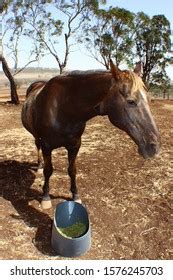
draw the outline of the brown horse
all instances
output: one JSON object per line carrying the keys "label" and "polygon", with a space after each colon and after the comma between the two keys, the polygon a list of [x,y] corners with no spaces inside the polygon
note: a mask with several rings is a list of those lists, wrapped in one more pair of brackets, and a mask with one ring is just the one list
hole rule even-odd
{"label": "brown horse", "polygon": [[23,106],[22,113],[22,120],[24,127],[34,136],[38,151],[41,147],[44,161],[44,175],[45,179],[43,189],[43,194],[42,207],[45,208],[51,207],[51,201],[49,195],[49,179],[53,171],[51,159],[51,154],[52,150],[62,146],[66,148],[68,152],[68,158],[69,164],[68,169],[68,173],[71,179],[71,190],[73,199],[77,200],[76,173],[76,169],[75,160],[81,144],[81,136],[84,131],[86,123],[88,120],[98,115],[107,115],[111,123],[115,126],[126,132],[134,141],[138,146],[139,153],[145,158],[151,157],[159,152],[160,142],[159,133],[149,108],[147,97],[146,89],[140,77],[140,70],[136,67],[134,72],[126,70],[122,71],[115,66],[111,60],[110,65],[110,71],[74,71],[66,75],[60,75],[53,78],[47,82],[38,82],[30,86],[27,98]]}
{"label": "brown horse", "polygon": [[31,91],[35,91],[39,89],[45,85],[46,83],[46,81],[36,81],[32,83],[28,88],[26,92],[26,98]]}

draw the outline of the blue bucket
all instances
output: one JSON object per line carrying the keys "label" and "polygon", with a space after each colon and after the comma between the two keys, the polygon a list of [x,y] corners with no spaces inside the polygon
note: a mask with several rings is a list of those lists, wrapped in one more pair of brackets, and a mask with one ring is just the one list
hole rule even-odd
{"label": "blue bucket", "polygon": [[[77,202],[73,201],[66,201],[59,203],[56,207],[55,211],[53,224],[52,231],[51,243],[52,247],[58,255],[65,257],[75,257],[79,256],[83,254],[90,249],[91,245],[91,229],[88,214],[86,208],[81,204]],[[68,228],[74,225],[79,222],[83,224],[85,229],[84,232],[77,237],[69,237],[63,234],[60,229]]]}

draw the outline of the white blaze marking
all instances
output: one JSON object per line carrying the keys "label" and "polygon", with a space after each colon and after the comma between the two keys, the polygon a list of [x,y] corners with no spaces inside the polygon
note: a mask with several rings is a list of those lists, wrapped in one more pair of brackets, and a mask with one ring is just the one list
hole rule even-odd
{"label": "white blaze marking", "polygon": [[146,93],[142,90],[140,90],[141,95],[143,99],[147,102],[148,102]]}

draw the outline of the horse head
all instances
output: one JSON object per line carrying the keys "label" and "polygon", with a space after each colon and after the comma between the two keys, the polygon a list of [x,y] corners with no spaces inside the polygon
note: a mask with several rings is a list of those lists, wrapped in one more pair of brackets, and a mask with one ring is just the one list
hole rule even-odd
{"label": "horse head", "polygon": [[152,115],[149,107],[149,103],[147,95],[147,91],[145,85],[140,77],[141,69],[139,63],[133,71],[126,70],[122,71],[115,66],[111,60],[110,67],[112,75],[112,84],[107,98],[105,101],[105,107],[109,118],[112,124],[117,127],[126,132],[134,141],[138,146],[138,151],[144,158],[148,158],[153,156],[159,152],[160,144],[160,138],[159,133]]}

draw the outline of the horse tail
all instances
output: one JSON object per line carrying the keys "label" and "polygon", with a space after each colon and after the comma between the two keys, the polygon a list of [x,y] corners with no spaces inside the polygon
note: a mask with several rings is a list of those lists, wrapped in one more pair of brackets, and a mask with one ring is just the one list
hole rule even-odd
{"label": "horse tail", "polygon": [[26,97],[28,97],[29,94],[35,90],[37,90],[44,86],[47,82],[48,81],[44,81],[40,80],[42,81],[36,81],[31,84],[30,85],[27,89],[26,93]]}

